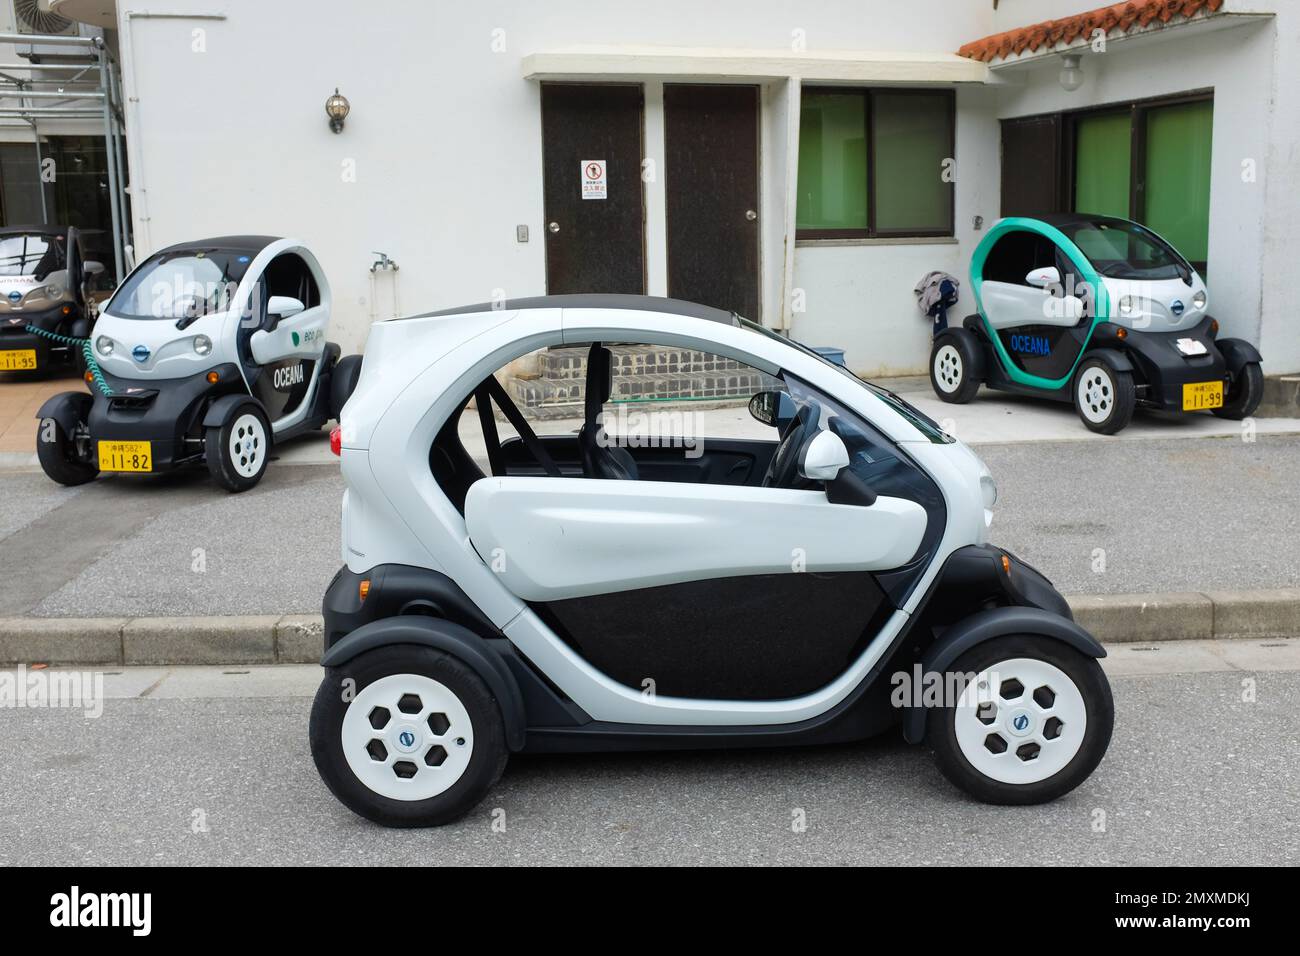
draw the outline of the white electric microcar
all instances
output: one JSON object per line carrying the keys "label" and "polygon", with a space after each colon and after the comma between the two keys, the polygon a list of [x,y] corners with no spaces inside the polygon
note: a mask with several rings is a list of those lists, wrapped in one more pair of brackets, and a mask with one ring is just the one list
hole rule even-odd
{"label": "white electric microcar", "polygon": [[326,341],[331,305],[328,283],[314,255],[301,241],[261,236],[230,236],[176,244],[155,253],[134,269],[103,306],[91,332],[92,349],[86,352],[90,390],[53,395],[38,411],[38,458],[48,477],[64,485],[79,485],[107,472],[150,474],[205,464],[214,480],[230,492],[248,490],[262,478],[274,444],[321,427],[338,413],[359,373],[360,356],[340,357],[340,347]]}
{"label": "white electric microcar", "polygon": [[[1051,800],[1080,784],[1100,762],[1110,739],[1114,711],[1097,641],[1073,621],[1064,599],[1041,574],[986,540],[997,488],[979,457],[905,402],[775,333],[727,312],[672,300],[632,296],[563,296],[470,307],[378,323],[370,331],[364,368],[334,436],[345,479],[341,568],[325,594],[325,674],[310,716],[311,749],[322,778],[345,806],[392,827],[443,824],[473,808],[498,778],[510,753],[778,746],[860,739],[899,724],[908,742],[928,741],[944,774],[979,800],[1020,804]],[[632,442],[606,429],[615,355],[639,345],[739,361],[769,386],[753,395],[749,408],[768,438]],[[529,352],[565,345],[585,357],[584,422],[578,430],[539,437],[494,373]],[[517,436],[502,442],[494,405]]]}

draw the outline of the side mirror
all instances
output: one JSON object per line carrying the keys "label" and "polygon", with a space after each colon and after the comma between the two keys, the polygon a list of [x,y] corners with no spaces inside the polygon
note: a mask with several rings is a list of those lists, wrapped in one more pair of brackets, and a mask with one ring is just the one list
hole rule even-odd
{"label": "side mirror", "polygon": [[286,296],[271,296],[267,308],[268,315],[273,316],[278,320],[290,317],[306,310],[303,302],[295,298]]}
{"label": "side mirror", "polygon": [[1060,285],[1062,280],[1058,269],[1053,265],[1032,270],[1025,276],[1025,282],[1032,286],[1043,288]]}
{"label": "side mirror", "polygon": [[105,272],[105,267],[102,262],[95,260],[85,260],[82,264],[82,271],[87,276],[92,276],[101,274]]}
{"label": "side mirror", "polygon": [[748,404],[749,412],[754,419],[765,425],[775,426],[778,421],[780,406],[780,399],[783,393],[775,390],[770,390],[755,393],[751,398]]}
{"label": "side mirror", "polygon": [[805,479],[821,481],[833,481],[850,462],[848,451],[841,437],[828,430],[821,430],[801,450],[799,465],[799,472]]}

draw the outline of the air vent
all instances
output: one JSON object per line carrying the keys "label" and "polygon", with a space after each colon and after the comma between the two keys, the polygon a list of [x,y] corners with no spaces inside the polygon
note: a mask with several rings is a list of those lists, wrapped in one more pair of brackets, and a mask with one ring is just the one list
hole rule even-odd
{"label": "air vent", "polygon": [[77,35],[77,25],[72,21],[42,8],[41,0],[14,0],[15,17],[19,33],[42,35]]}

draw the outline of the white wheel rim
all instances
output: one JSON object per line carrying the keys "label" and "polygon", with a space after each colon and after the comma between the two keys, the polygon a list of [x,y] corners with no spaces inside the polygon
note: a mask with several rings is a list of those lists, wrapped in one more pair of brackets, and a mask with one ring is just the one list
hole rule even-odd
{"label": "white wheel rim", "polygon": [[1087,368],[1080,377],[1077,387],[1078,405],[1082,415],[1089,421],[1098,424],[1105,422],[1113,412],[1115,400],[1115,386],[1113,378],[1106,368],[1094,365]]}
{"label": "white wheel rim", "polygon": [[241,477],[248,478],[255,476],[263,467],[266,460],[267,448],[265,429],[259,418],[251,413],[246,413],[239,416],[232,425],[229,447],[230,460],[235,470]]}
{"label": "white wheel rim", "polygon": [[936,352],[934,360],[934,377],[940,388],[946,393],[955,392],[960,387],[963,369],[960,353],[953,345],[944,345]]}
{"label": "white wheel rim", "polygon": [[407,801],[425,800],[446,791],[461,778],[471,759],[474,741],[470,718],[460,699],[442,683],[422,675],[400,674],[384,677],[363,688],[350,703],[342,720],[341,737],[344,755],[352,772],[371,791],[392,799]]}
{"label": "white wheel rim", "polygon": [[1017,658],[1000,662],[983,671],[966,687],[954,712],[956,738],[961,752],[977,773],[1006,784],[1032,784],[1049,778],[1069,764],[1082,745],[1086,729],[1086,707],[1080,690],[1064,672],[1047,662],[1030,658]]}

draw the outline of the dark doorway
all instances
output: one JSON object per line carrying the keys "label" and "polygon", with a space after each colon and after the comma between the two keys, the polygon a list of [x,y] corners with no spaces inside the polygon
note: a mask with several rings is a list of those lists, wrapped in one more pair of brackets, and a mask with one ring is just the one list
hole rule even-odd
{"label": "dark doorway", "polygon": [[1060,122],[1057,114],[1002,121],[1001,216],[1036,216],[1063,211],[1060,171]]}
{"label": "dark doorway", "polygon": [[664,87],[668,295],[735,312],[757,321],[759,314],[758,130],[759,90],[755,86],[669,84]]}
{"label": "dark doorway", "polygon": [[544,198],[546,222],[547,289],[549,293],[644,293],[644,209],[641,173],[643,113],[643,94],[640,85],[545,84],[541,85],[544,163]]}

